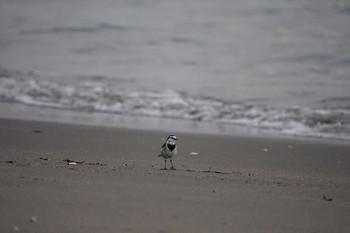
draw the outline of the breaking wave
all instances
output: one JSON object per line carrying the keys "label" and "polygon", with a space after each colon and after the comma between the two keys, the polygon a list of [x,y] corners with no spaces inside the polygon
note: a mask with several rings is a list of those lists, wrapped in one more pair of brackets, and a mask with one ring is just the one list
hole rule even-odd
{"label": "breaking wave", "polygon": [[34,78],[13,77],[3,73],[0,77],[0,102],[13,102],[37,106],[71,110],[104,112],[118,114],[185,119],[189,120],[211,122],[221,124],[241,125],[261,129],[266,129],[289,135],[317,137],[350,140],[350,110],[345,108],[339,108],[317,109],[296,107],[278,108],[248,103],[231,102],[207,97],[193,96],[186,93],[170,90],[157,92],[151,91],[142,91],[119,89],[100,81],[87,81],[72,85],[51,81],[38,80]]}

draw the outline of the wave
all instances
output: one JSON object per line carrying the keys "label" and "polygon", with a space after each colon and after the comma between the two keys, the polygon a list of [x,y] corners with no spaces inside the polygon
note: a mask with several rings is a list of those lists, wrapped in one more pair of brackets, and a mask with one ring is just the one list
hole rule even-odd
{"label": "wave", "polygon": [[86,81],[70,85],[53,81],[39,80],[32,76],[22,77],[18,76],[14,77],[5,72],[0,72],[0,102],[13,102],[37,106],[71,110],[104,112],[117,114],[172,118],[211,122],[221,124],[239,125],[261,129],[273,130],[282,134],[350,140],[350,110],[345,108],[336,108],[320,109],[297,107],[279,108],[263,105],[248,103],[233,102],[207,97],[190,95],[186,93],[172,90],[158,91],[160,92],[122,89],[117,88],[98,80]]}
{"label": "wave", "polygon": [[101,23],[96,25],[90,26],[72,26],[60,27],[44,28],[28,30],[24,30],[20,32],[23,35],[45,34],[60,33],[95,33],[103,31],[126,31],[130,29],[125,26],[116,24],[105,23]]}

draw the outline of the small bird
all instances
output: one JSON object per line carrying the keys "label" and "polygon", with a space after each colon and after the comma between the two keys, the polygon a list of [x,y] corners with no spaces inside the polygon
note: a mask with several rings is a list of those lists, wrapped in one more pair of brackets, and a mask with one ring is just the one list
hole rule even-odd
{"label": "small bird", "polygon": [[165,160],[165,165],[164,170],[168,170],[167,169],[166,165],[168,157],[170,159],[171,167],[170,169],[175,170],[174,165],[173,167],[172,159],[177,153],[177,148],[176,143],[177,137],[174,135],[170,135],[162,146],[161,149],[161,154],[158,155],[158,157],[163,157]]}

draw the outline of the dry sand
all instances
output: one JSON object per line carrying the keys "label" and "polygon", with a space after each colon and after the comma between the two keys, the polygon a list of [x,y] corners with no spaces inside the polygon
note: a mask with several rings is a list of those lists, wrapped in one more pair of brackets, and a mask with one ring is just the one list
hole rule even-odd
{"label": "dry sand", "polygon": [[[156,156],[167,133],[152,131],[144,131],[0,119],[0,232],[204,232],[350,232],[350,145],[343,144],[287,139],[218,136],[212,135],[178,134],[179,153],[174,161],[177,171],[162,171],[164,162]],[[79,163],[69,165],[67,159]],[[199,153],[194,156],[191,152]]]}

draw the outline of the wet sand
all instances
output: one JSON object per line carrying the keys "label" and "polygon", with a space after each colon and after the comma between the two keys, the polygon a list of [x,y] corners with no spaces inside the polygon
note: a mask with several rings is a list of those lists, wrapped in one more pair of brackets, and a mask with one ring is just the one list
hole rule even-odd
{"label": "wet sand", "polygon": [[174,159],[175,171],[161,169],[165,162],[156,156],[165,137],[172,132],[129,130],[112,128],[0,119],[0,232],[24,232],[350,232],[350,146],[343,143],[308,141],[289,139],[225,136],[202,134],[177,133],[178,138],[179,154]]}

